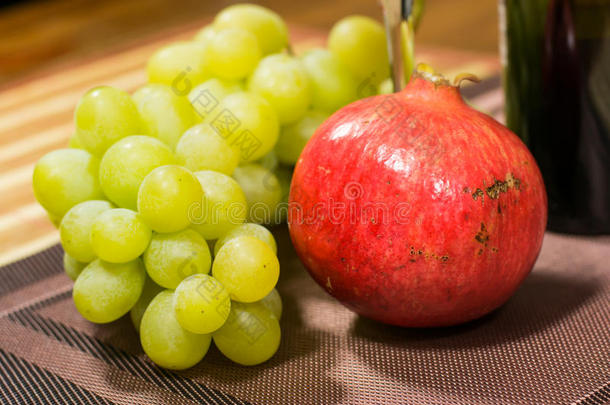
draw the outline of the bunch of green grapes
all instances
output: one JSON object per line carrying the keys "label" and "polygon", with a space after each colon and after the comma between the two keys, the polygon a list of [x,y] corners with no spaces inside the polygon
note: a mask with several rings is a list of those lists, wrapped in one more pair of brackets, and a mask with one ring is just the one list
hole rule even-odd
{"label": "bunch of green grapes", "polygon": [[276,241],[265,225],[285,223],[292,170],[308,140],[329,115],[354,100],[377,92],[377,87],[389,74],[383,27],[368,17],[351,16],[339,21],[330,33],[328,49],[312,49],[296,57],[290,49],[287,26],[277,13],[260,6],[242,3],[224,9],[190,41],[169,44],[153,54],[147,64],[148,83],[133,93],[102,85],[84,93],[74,112],[75,130],[66,149],[55,150],[40,159],[33,172],[34,194],[60,232],[66,274],[74,281],[73,296],[76,309],[90,322],[109,323],[129,313],[147,355],[158,365],[175,370],[194,366],[204,357],[212,341],[230,359],[245,366],[265,362],[277,351],[280,341],[281,298],[275,288],[279,275]]}
{"label": "bunch of green grapes", "polygon": [[[204,357],[212,340],[229,359],[244,365],[254,365],[268,360],[277,350],[280,340],[281,299],[275,289],[279,276],[279,263],[276,243],[271,232],[263,225],[245,222],[248,212],[248,198],[236,179],[220,171],[202,170],[194,172],[179,164],[176,154],[164,143],[153,137],[142,135],[132,135],[119,140],[108,148],[99,161],[83,149],[65,149],[53,152],[42,159],[36,167],[34,186],[38,195],[45,195],[46,187],[55,187],[57,209],[49,213],[61,216],[59,228],[66,274],[74,280],[73,297],[76,309],[89,321],[97,323],[113,322],[129,312],[135,328],[139,331],[143,349],[156,364],[169,369],[183,369],[193,366]],[[70,195],[71,187],[82,192],[77,195]]]}
{"label": "bunch of green grapes", "polygon": [[[149,135],[128,135],[108,146],[100,158],[81,148],[64,149],[52,152],[39,161],[34,171],[34,186],[37,197],[53,217],[58,219],[66,274],[74,281],[73,296],[75,307],[89,321],[97,323],[112,322],[129,313],[135,328],[139,331],[143,349],[156,364],[169,369],[183,369],[193,366],[204,357],[213,339],[229,359],[244,365],[254,365],[268,360],[277,350],[280,340],[281,299],[275,287],[280,276],[276,243],[271,232],[263,225],[246,222],[251,191],[246,194],[237,179],[227,174],[238,169],[227,169],[230,159],[199,150],[200,158],[183,163],[179,153],[157,138]],[[199,130],[201,124],[197,124],[184,133],[194,136],[201,149],[227,150],[225,144]],[[272,205],[264,190],[257,197]],[[261,168],[266,175],[272,172]]]}

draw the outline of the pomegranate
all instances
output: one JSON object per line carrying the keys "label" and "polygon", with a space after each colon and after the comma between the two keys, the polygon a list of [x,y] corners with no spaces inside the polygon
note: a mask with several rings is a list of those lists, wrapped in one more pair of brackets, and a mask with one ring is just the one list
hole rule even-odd
{"label": "pomegranate", "polygon": [[526,147],[516,135],[492,118],[468,106],[461,97],[458,84],[453,86],[441,76],[424,70],[416,71],[408,85],[400,93],[372,97],[355,102],[336,112],[320,126],[304,150],[296,166],[290,193],[289,227],[292,240],[299,257],[317,283],[347,307],[364,316],[386,323],[409,327],[430,327],[454,325],[480,317],[503,304],[514,292],[530,271],[540,250],[547,219],[547,199],[542,178],[536,163]]}

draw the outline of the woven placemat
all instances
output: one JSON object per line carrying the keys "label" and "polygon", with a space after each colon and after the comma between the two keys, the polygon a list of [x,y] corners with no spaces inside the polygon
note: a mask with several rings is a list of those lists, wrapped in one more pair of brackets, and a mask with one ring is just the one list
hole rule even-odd
{"label": "woven placemat", "polygon": [[62,273],[62,249],[58,246],[0,269],[0,394],[3,403],[153,403],[352,404],[605,404],[610,403],[610,237],[589,238],[547,234],[535,269],[510,301],[491,315],[459,327],[423,330],[403,329],[379,324],[355,315],[327,295],[309,277],[293,252],[285,227],[274,229],[279,243],[282,272],[279,286],[285,308],[281,323],[283,335],[279,352],[267,363],[254,367],[237,366],[224,358],[214,346],[199,365],[185,372],[168,372],[153,365],[144,354],[128,318],[106,325],[94,325],[82,319],[71,301],[71,281]]}

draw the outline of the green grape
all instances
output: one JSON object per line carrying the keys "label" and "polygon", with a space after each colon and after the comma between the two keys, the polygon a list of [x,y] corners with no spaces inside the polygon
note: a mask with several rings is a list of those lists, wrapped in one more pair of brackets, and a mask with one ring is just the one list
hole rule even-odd
{"label": "green grape", "polygon": [[188,94],[192,88],[204,81],[210,76],[206,65],[205,46],[198,41],[181,41],[169,45],[162,48],[155,52],[149,60],[147,65],[148,83],[157,83],[169,86],[179,95],[184,96]]}
{"label": "green grape", "polygon": [[64,216],[67,211],[75,205],[86,200],[103,199],[104,196],[100,187],[98,177],[99,160],[86,151],[79,149],[59,149],[46,154],[36,163],[33,173],[33,184],[34,194],[37,200],[49,214],[60,218]]}
{"label": "green grape", "polygon": [[[367,87],[367,83],[375,87],[386,78],[390,73],[385,31],[380,23],[368,17],[356,15],[352,15],[339,20],[331,29],[328,40],[328,48],[351,72],[356,79],[361,81],[359,87]],[[363,97],[361,88],[357,93],[357,97]]]}
{"label": "green grape", "polygon": [[217,30],[214,36],[207,41],[206,46],[206,51],[205,55],[208,62],[209,68],[213,75],[221,78],[235,80],[244,78],[252,72],[261,58],[261,53],[257,39],[253,34],[246,30],[239,28],[227,28]]}
{"label": "green grape", "polygon": [[144,284],[146,275],[142,262],[138,259],[127,263],[115,264],[97,259],[85,267],[85,268],[77,278],[73,287],[73,297],[76,308],[84,318],[95,323],[107,323],[118,319],[124,315],[133,307],[140,297]]}
{"label": "green grape", "polygon": [[166,165],[152,170],[142,181],[138,194],[137,207],[143,221],[155,231],[164,233],[175,232],[186,228],[190,225],[192,213],[202,209],[205,204],[205,198],[201,185],[195,176],[188,170],[180,166]]}
{"label": "green grape", "polygon": [[236,81],[229,81],[216,78],[212,78],[204,82],[197,86],[190,92],[188,97],[192,105],[194,110],[198,116],[198,119],[202,120],[211,114],[217,114],[219,111],[218,107],[220,103],[227,95],[241,91],[243,91],[243,83]]}
{"label": "green grape", "polygon": [[225,139],[232,148],[240,153],[240,161],[247,162],[254,161],[260,158],[271,150],[275,144],[279,135],[279,125],[276,113],[269,103],[258,95],[245,92],[238,92],[226,96],[219,105],[218,114],[208,115],[204,123],[208,124]]}
{"label": "green grape", "polygon": [[281,332],[278,320],[269,309],[257,303],[249,304],[234,302],[228,319],[224,325],[217,331],[213,335],[214,342],[217,347],[227,358],[241,365],[255,365],[265,362],[275,354],[279,346],[281,338]]}
{"label": "green grape", "polygon": [[209,247],[203,237],[193,230],[188,229],[176,233],[168,234],[154,234],[148,248],[144,253],[143,258],[147,272],[151,279],[161,286],[170,289],[175,289],[183,279],[194,274],[208,274],[212,261]]}
{"label": "green grape", "polygon": [[267,169],[272,171],[276,169],[279,164],[279,161],[277,155],[274,150],[271,150],[255,163],[256,163]]}
{"label": "green grape", "polygon": [[234,179],[227,175],[217,172],[206,170],[195,173],[203,188],[207,203],[202,210],[193,215],[193,223],[192,227],[196,230],[206,239],[211,240],[216,239],[227,232],[232,228],[243,223],[246,218],[248,205],[244,194],[239,185]]}
{"label": "green grape", "polygon": [[133,260],[141,255],[146,249],[151,240],[152,232],[150,228],[144,223],[137,212],[128,209],[120,208],[103,211],[95,220],[91,228],[90,240],[93,250],[99,258],[105,261],[113,263],[124,263]]}
{"label": "green grape", "polygon": [[233,300],[241,302],[254,302],[262,299],[272,290],[278,281],[279,273],[279,262],[273,250],[264,242],[254,237],[248,236],[239,236],[229,240],[219,249],[212,266],[212,275],[226,287]]}
{"label": "green grape", "polygon": [[64,251],[78,261],[88,263],[95,259],[96,255],[90,241],[90,236],[91,230],[96,219],[99,215],[115,207],[107,201],[99,200],[90,200],[78,204],[71,208],[63,218],[60,224],[60,238]]}
{"label": "green grape", "polygon": [[140,328],[141,321],[145,311],[150,303],[155,297],[159,293],[164,290],[164,289],[154,282],[151,278],[147,276],[144,285],[142,292],[138,300],[130,310],[130,317],[135,329],[139,332]]}
{"label": "green grape", "polygon": [[46,212],[47,216],[55,228],[59,229],[62,218],[54,215],[48,212]]}
{"label": "green grape", "polygon": [[233,176],[244,192],[248,205],[248,222],[261,223],[268,223],[272,218],[277,205],[281,202],[282,192],[280,184],[276,176],[270,171],[259,165],[253,164],[240,166],[235,169]]}
{"label": "green grape", "polygon": [[260,46],[261,50],[264,55],[281,51],[288,45],[288,30],[286,25],[280,16],[276,13],[264,7],[252,4],[236,4],[223,9],[216,17],[213,24],[215,29],[232,28],[240,28],[245,29],[253,33],[256,37]]}
{"label": "green grape", "polygon": [[230,230],[215,242],[214,253],[216,256],[221,247],[230,240],[240,236],[249,236],[254,237],[264,242],[273,250],[274,254],[277,254],[277,245],[272,233],[265,227],[261,225],[252,223],[245,223]]}
{"label": "green grape", "polygon": [[166,369],[181,370],[194,366],[203,359],[209,348],[212,336],[204,334],[196,334],[183,329],[178,322],[173,308],[174,292],[166,290],[157,294],[148,306],[141,321],[140,328],[140,338],[143,350],[154,363]]}
{"label": "green grape", "polygon": [[167,145],[155,138],[140,135],[123,138],[108,149],[100,162],[99,174],[100,184],[105,195],[118,206],[135,210],[137,205],[137,196],[140,185],[146,175],[157,167],[176,163],[176,159]]}
{"label": "green grape", "polygon": [[229,314],[231,306],[231,302],[229,294],[225,287],[214,278],[204,274],[197,274],[187,278],[181,282],[175,290],[174,299],[174,307],[176,319],[183,328],[193,333],[206,334],[214,332],[224,324]]}
{"label": "green grape", "polygon": [[70,136],[69,141],[68,145],[69,147],[70,148],[81,149],[85,149],[84,145],[82,143],[79,139],[76,132],[75,132]]}
{"label": "green grape", "polygon": [[300,120],[292,124],[284,126],[281,131],[278,141],[275,147],[275,151],[280,162],[289,165],[295,165],[303,149],[318,127],[328,118],[328,114],[316,111],[308,111]]}
{"label": "green grape", "polygon": [[337,57],[327,50],[318,48],[307,52],[301,59],[309,75],[312,86],[312,108],[323,111],[333,112],[357,99],[357,89],[359,84],[348,69],[339,61]]}
{"label": "green grape", "polygon": [[75,111],[75,124],[78,138],[87,150],[100,158],[109,146],[120,139],[127,136],[142,133],[143,127],[136,105],[129,94],[122,90],[107,86],[101,86],[89,90],[80,100]]}
{"label": "green grape", "polygon": [[394,93],[394,91],[393,82],[391,78],[387,78],[379,84],[378,89],[378,94],[390,94]]}
{"label": "green grape", "polygon": [[203,28],[199,31],[197,33],[194,37],[193,40],[197,41],[201,43],[205,44],[215,35],[216,31],[212,25],[208,25]]}
{"label": "green grape", "polygon": [[194,171],[203,170],[212,170],[230,175],[238,165],[239,159],[239,155],[209,124],[198,124],[187,130],[182,136],[176,146],[176,156],[179,162],[190,170]]}
{"label": "green grape", "polygon": [[83,263],[78,261],[66,253],[64,251],[63,261],[64,269],[66,274],[71,280],[75,281],[82,271],[87,265],[89,263]]}
{"label": "green grape", "polygon": [[248,80],[248,90],[262,96],[270,103],[277,113],[280,124],[285,124],[296,121],[304,115],[311,103],[311,85],[308,73],[301,61],[286,54],[273,54],[262,59]]}
{"label": "green grape", "polygon": [[275,213],[272,224],[280,224],[286,222],[288,213],[289,203],[290,185],[291,187],[292,173],[293,173],[291,169],[284,167],[278,167],[274,172],[279,182],[282,193],[282,197],[281,202],[276,207]]}
{"label": "green grape", "polygon": [[268,295],[258,302],[269,310],[279,320],[281,319],[282,311],[283,307],[281,297],[279,293],[275,287]]}
{"label": "green grape", "polygon": [[183,97],[176,93],[173,89],[166,85],[158,84],[148,84],[135,92],[133,97],[141,116],[148,135],[156,137],[165,143],[173,150],[181,135],[197,121],[196,114],[187,97]]}

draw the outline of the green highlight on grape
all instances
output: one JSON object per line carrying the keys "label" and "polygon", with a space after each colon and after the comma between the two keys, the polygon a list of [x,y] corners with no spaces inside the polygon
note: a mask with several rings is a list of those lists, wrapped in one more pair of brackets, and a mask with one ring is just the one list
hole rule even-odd
{"label": "green highlight on grape", "polygon": [[141,255],[148,246],[151,240],[152,230],[142,220],[137,212],[128,209],[120,208],[106,210],[97,216],[91,227],[90,238],[91,246],[96,255],[103,260],[113,263],[124,263],[135,259]]}
{"label": "green highlight on grape", "polygon": [[219,281],[214,278],[204,274],[197,274],[187,278],[181,282],[175,290],[174,299],[174,309],[176,314],[176,318],[181,326],[188,331],[195,333],[205,334],[214,332],[224,324],[228,317],[230,312],[231,304],[229,293],[226,289]]}
{"label": "green highlight on grape", "polygon": [[71,208],[63,218],[60,224],[60,238],[64,251],[77,261],[87,263],[93,261],[96,257],[90,238],[91,230],[98,216],[104,212],[115,207],[110,202],[102,200],[90,200],[78,204]]}
{"label": "green highlight on grape", "polygon": [[276,208],[281,201],[282,197],[282,190],[279,181],[273,172],[257,164],[250,164],[237,167],[235,170],[233,176],[243,191],[248,204],[248,222],[259,223],[267,223],[271,222]]}
{"label": "green highlight on grape", "polygon": [[143,349],[151,360],[162,367],[175,370],[180,370],[192,367],[204,357],[208,350],[211,342],[211,335],[205,334],[196,334],[188,331],[181,327],[177,319],[174,309],[174,291],[166,290],[157,294],[152,300],[145,311],[140,324],[140,338]]}
{"label": "green highlight on grape", "polygon": [[216,31],[212,25],[208,25],[203,28],[197,32],[198,33],[194,36],[193,40],[197,41],[204,45],[215,35]]}
{"label": "green highlight on grape", "polygon": [[191,218],[192,228],[196,230],[206,239],[211,240],[216,239],[224,234],[234,227],[240,225],[245,221],[248,207],[245,195],[237,182],[232,178],[224,174],[208,170],[196,172],[195,175],[200,182],[206,197],[206,203],[201,210],[191,210]]}
{"label": "green highlight on grape", "polygon": [[296,121],[303,116],[311,104],[312,96],[311,80],[304,64],[299,60],[286,54],[274,54],[266,57],[260,62],[248,80],[248,91],[258,94],[266,99],[276,111],[280,124],[286,124]]}
{"label": "green highlight on grape", "polygon": [[36,199],[52,216],[61,218],[76,204],[89,200],[103,200],[104,196],[100,187],[98,177],[99,160],[88,152],[80,149],[59,149],[46,154],[37,162],[34,168],[32,183]]}
{"label": "green highlight on grape", "polygon": [[270,359],[279,348],[281,332],[278,320],[274,314],[265,306],[259,303],[248,304],[233,302],[230,314],[225,324],[217,331],[213,335],[214,342],[218,349],[229,359],[239,364],[249,366],[260,364]]}
{"label": "green highlight on grape", "polygon": [[127,313],[137,302],[142,292],[146,276],[143,264],[140,259],[125,263],[115,264],[96,259],[85,267],[76,280],[73,289],[73,299],[76,307],[83,317],[94,323],[107,323],[118,319]]}
{"label": "green highlight on grape", "polygon": [[122,208],[137,209],[137,197],[139,188],[145,176],[157,167],[176,163],[176,159],[170,148],[158,139],[148,136],[137,135],[124,138],[112,145],[103,156],[99,168],[99,176],[100,184],[105,195],[113,202]]}
{"label": "green highlight on grape", "polygon": [[143,255],[143,260],[148,274],[152,280],[164,288],[175,289],[182,280],[194,274],[207,274],[210,270],[212,260],[209,248],[203,237],[191,228],[179,232],[166,234],[154,234],[150,243]]}
{"label": "green highlight on grape", "polygon": [[328,114],[316,111],[308,111],[300,120],[292,124],[283,127],[275,149],[276,154],[280,162],[287,165],[295,165],[308,140],[312,137],[317,128],[328,118]]}
{"label": "green highlight on grape", "polygon": [[147,64],[147,73],[149,83],[157,83],[172,87],[177,95],[183,96],[188,94],[190,90],[207,79],[210,75],[205,53],[207,48],[200,41],[181,41],[165,46],[154,53],[149,60]]}
{"label": "green highlight on grape", "polygon": [[245,223],[230,230],[217,240],[214,246],[214,255],[217,255],[221,247],[230,240],[240,236],[250,236],[258,239],[267,244],[276,255],[277,253],[277,245],[273,234],[265,227],[261,225],[253,223]]}
{"label": "green highlight on grape", "polygon": [[197,120],[201,121],[211,114],[218,114],[219,110],[218,108],[220,103],[227,95],[244,90],[242,81],[227,80],[216,78],[212,78],[191,89],[188,98],[192,105],[194,110],[198,116]]}
{"label": "green highlight on grape", "polygon": [[214,20],[213,26],[216,31],[225,28],[242,28],[254,34],[258,40],[261,51],[264,55],[281,51],[288,46],[288,30],[286,25],[282,18],[276,13],[266,8],[253,4],[236,4],[223,9]]}
{"label": "green highlight on grape", "polygon": [[228,95],[221,101],[218,114],[211,114],[206,117],[203,124],[208,124],[239,154],[241,162],[250,162],[258,159],[273,149],[279,135],[279,125],[277,113],[268,101],[256,94],[245,92],[238,92]]}
{"label": "green highlight on grape", "polygon": [[138,192],[137,206],[141,219],[156,232],[167,233],[183,230],[191,224],[192,214],[206,205],[204,192],[199,181],[188,169],[175,165],[166,165],[154,169],[144,178]]}
{"label": "green highlight on grape", "polygon": [[239,153],[232,148],[222,136],[209,125],[205,124],[200,124],[192,127],[183,134],[176,146],[176,156],[180,164],[192,171],[211,170],[229,175],[230,176],[239,163]]}
{"label": "green highlight on grape", "polygon": [[91,153],[99,157],[115,142],[126,136],[139,134],[143,133],[143,127],[137,107],[129,94],[122,90],[107,86],[101,86],[90,90],[80,100],[75,111],[75,124],[78,140]]}
{"label": "green highlight on grape", "polygon": [[219,249],[212,266],[212,275],[226,287],[234,301],[250,303],[263,299],[275,286],[279,277],[279,262],[273,250],[264,242],[254,237],[248,236],[239,236],[228,241]]}
{"label": "green highlight on grape", "polygon": [[220,78],[231,80],[238,80],[247,77],[254,69],[261,58],[262,54],[256,36],[247,30],[232,27],[217,30],[214,36],[207,41],[205,55],[211,73]]}
{"label": "green highlight on grape", "polygon": [[328,37],[328,47],[330,51],[352,74],[359,81],[366,79],[376,86],[390,75],[389,61],[384,27],[378,22],[369,17],[354,15],[343,18],[334,25]]}
{"label": "green highlight on grape", "polygon": [[162,84],[148,84],[139,89],[134,93],[133,98],[136,104],[144,126],[144,133],[159,139],[167,145],[173,150],[181,136],[185,131],[197,122],[197,116],[191,104],[186,96],[191,89],[185,90],[184,97],[177,88]]}
{"label": "green highlight on grape", "polygon": [[344,64],[340,61],[338,57],[326,49],[316,48],[305,53],[301,58],[304,66],[310,78],[312,89],[312,96],[311,107],[314,109],[331,113],[357,99],[357,95],[358,81]]}

